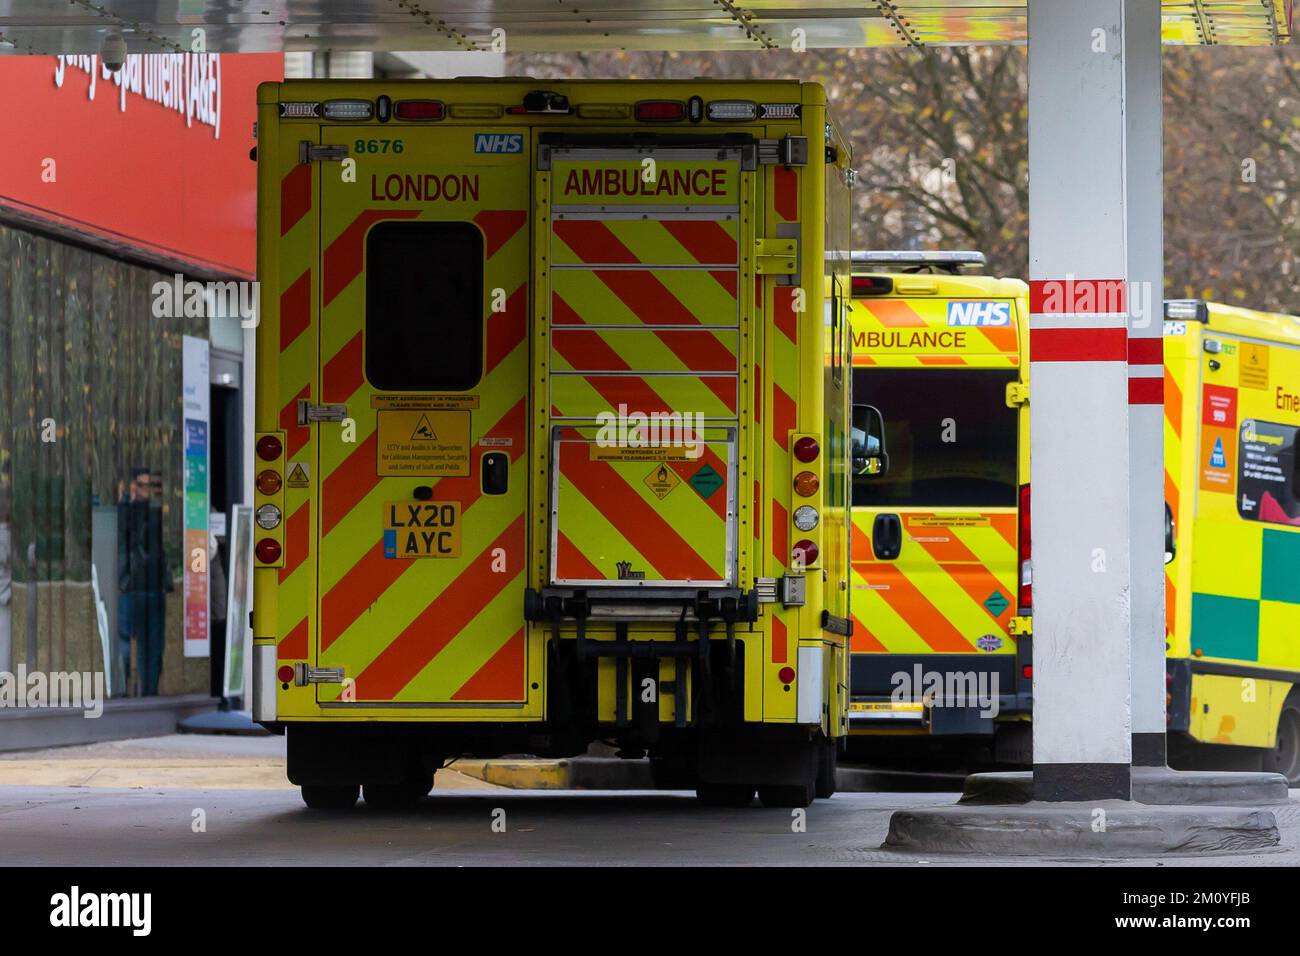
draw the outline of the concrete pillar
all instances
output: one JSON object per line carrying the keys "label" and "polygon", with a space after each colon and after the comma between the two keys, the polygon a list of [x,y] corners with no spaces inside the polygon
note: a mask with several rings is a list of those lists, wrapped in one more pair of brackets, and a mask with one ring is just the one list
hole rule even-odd
{"label": "concrete pillar", "polygon": [[1127,248],[1130,285],[1129,404],[1131,579],[1131,629],[1132,765],[1166,767],[1164,568],[1163,564],[1164,488],[1162,327],[1163,323],[1163,132],[1160,5],[1152,0],[1127,0],[1125,42],[1126,190],[1129,243]]}
{"label": "concrete pillar", "polygon": [[[1129,113],[1149,98],[1129,98],[1130,88],[1159,56],[1159,0],[1029,0],[1029,95],[1032,466],[1034,625],[1034,797],[1043,800],[1129,799],[1131,753],[1130,684],[1131,634],[1129,346],[1130,307],[1138,306],[1128,284],[1136,268],[1160,270],[1160,223],[1142,222],[1131,206],[1130,171],[1153,169],[1160,170],[1159,135],[1141,135],[1147,118]],[[1157,285],[1150,296],[1150,320],[1156,324],[1161,293]]]}

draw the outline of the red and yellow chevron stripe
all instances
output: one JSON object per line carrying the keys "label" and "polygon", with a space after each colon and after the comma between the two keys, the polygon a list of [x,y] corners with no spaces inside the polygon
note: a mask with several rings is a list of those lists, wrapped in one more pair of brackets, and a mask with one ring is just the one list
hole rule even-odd
{"label": "red and yellow chevron stripe", "polygon": [[927,653],[988,652],[993,646],[979,647],[980,638],[996,637],[997,651],[1010,654],[1015,649],[1008,625],[1014,614],[1017,518],[1014,512],[966,512],[956,513],[908,512],[903,515],[904,552],[897,561],[875,560],[870,536],[875,513],[859,508],[853,515],[853,577],[855,621],[869,623],[860,635],[856,623],[852,646],[856,652]]}

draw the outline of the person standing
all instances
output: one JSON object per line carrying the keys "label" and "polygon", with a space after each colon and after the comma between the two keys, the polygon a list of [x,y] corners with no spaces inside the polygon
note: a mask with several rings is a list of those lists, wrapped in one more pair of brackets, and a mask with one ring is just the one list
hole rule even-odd
{"label": "person standing", "polygon": [[135,644],[141,696],[155,696],[158,692],[164,645],[166,606],[165,594],[174,588],[167,568],[163,545],[160,485],[147,468],[132,468],[129,493],[119,504],[118,518],[119,618],[119,644],[123,659],[123,671],[126,687],[130,687],[131,644]]}

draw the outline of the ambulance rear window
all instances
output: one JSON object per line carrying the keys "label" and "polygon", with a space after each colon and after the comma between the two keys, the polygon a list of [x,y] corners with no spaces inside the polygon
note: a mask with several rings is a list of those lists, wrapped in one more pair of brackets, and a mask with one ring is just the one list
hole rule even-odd
{"label": "ambulance rear window", "polygon": [[480,230],[468,222],[392,221],[373,226],[366,240],[366,269],[365,370],[370,384],[378,390],[466,390],[477,384],[482,375],[483,302],[483,242]]}
{"label": "ambulance rear window", "polygon": [[1018,412],[1006,405],[1006,385],[1017,379],[1013,371],[986,370],[857,368],[853,376],[853,403],[873,405],[883,413],[889,469],[884,475],[854,478],[853,505],[882,509],[913,507],[1014,507],[1017,502]]}

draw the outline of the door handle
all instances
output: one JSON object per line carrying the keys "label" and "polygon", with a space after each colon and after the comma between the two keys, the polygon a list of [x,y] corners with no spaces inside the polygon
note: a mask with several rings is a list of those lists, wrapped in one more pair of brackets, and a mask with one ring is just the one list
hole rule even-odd
{"label": "door handle", "polygon": [[486,495],[504,495],[508,489],[509,459],[505,453],[499,452],[491,452],[483,456],[481,463],[481,484],[482,492]]}
{"label": "door handle", "polygon": [[895,560],[901,552],[902,538],[902,526],[898,515],[891,513],[881,513],[876,516],[873,523],[872,544],[874,555],[879,560]]}

